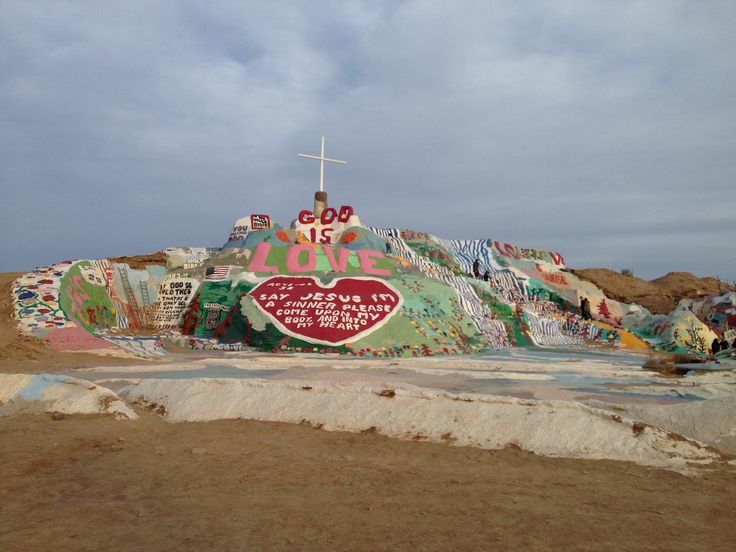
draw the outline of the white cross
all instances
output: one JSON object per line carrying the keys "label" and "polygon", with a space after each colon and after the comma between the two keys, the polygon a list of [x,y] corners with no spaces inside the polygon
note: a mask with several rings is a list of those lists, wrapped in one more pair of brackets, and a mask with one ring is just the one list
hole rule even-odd
{"label": "white cross", "polygon": [[347,165],[346,161],[339,160],[327,158],[325,157],[324,136],[321,136],[321,156],[315,156],[303,154],[298,154],[299,157],[301,157],[318,160],[320,161],[320,192],[324,191],[323,189],[324,173],[324,161],[340,164]]}

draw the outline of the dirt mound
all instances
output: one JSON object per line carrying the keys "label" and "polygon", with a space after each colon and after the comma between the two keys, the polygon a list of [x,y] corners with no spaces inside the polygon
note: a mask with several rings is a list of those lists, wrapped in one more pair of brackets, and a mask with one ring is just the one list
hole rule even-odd
{"label": "dirt mound", "polygon": [[159,251],[151,253],[131,256],[123,256],[108,259],[113,263],[125,263],[134,269],[144,269],[148,265],[158,265],[165,266],[166,262],[166,257],[164,251]]}
{"label": "dirt mound", "polygon": [[620,302],[640,304],[655,314],[665,314],[671,312],[682,298],[692,298],[719,294],[726,291],[735,291],[735,288],[712,277],[698,278],[690,273],[682,272],[672,272],[662,277],[649,281],[633,276],[625,275],[609,269],[601,268],[589,268],[569,271],[583,279],[591,282],[603,290],[606,295]]}
{"label": "dirt mound", "polygon": [[677,296],[692,298],[696,297],[718,295],[726,291],[734,291],[734,287],[712,277],[699,278],[687,272],[671,272],[663,276],[651,281],[651,283]]}

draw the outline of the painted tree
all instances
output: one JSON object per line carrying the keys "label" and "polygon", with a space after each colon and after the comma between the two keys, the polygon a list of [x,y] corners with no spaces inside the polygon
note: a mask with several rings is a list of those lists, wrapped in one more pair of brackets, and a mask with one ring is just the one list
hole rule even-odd
{"label": "painted tree", "polygon": [[187,311],[183,319],[181,327],[183,335],[193,335],[198,324],[199,324],[201,317],[201,312],[198,297],[195,297]]}
{"label": "painted tree", "polygon": [[598,306],[598,314],[602,316],[608,320],[611,316],[610,312],[607,305],[604,298],[603,298]]}

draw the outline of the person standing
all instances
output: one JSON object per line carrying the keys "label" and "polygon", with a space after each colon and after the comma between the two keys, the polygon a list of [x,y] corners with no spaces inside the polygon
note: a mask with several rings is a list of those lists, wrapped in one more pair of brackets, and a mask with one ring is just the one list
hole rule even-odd
{"label": "person standing", "polygon": [[477,280],[480,276],[480,263],[478,258],[476,258],[473,263],[472,268],[473,275]]}
{"label": "person standing", "polygon": [[592,320],[592,316],[591,313],[589,300],[587,298],[581,297],[580,305],[582,318],[585,320]]}

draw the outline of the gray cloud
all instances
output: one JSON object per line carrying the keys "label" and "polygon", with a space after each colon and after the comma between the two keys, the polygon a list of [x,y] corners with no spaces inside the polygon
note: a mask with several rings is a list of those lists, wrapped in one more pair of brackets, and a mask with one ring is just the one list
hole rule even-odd
{"label": "gray cloud", "polygon": [[0,270],[21,270],[63,259],[135,253],[173,245],[220,245],[235,218],[251,212],[266,212],[285,225],[309,203],[317,182],[317,164],[296,158],[297,153],[316,153],[320,134],[327,136],[328,155],[350,160],[347,167],[327,167],[326,180],[332,204],[351,203],[368,225],[409,227],[453,238],[485,237],[561,251],[571,266],[629,267],[647,278],[680,269],[736,281],[736,41],[731,27],[736,11],[732,2],[494,2],[302,2],[218,2],[216,7],[177,2],[107,4],[5,1],[0,22],[0,184],[2,188]]}

